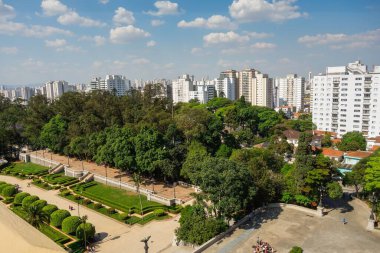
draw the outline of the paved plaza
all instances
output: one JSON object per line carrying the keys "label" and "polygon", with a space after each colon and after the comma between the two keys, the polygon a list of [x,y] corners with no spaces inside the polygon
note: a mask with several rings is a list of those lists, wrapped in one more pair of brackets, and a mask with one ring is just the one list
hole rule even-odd
{"label": "paved plaza", "polygon": [[[348,202],[341,201],[330,203],[331,208],[327,209],[328,214],[322,218],[289,208],[273,208],[257,217],[254,225],[248,224],[234,232],[231,236],[214,245],[204,252],[211,253],[243,253],[252,252],[252,247],[256,242],[258,238],[272,245],[278,253],[287,253],[294,246],[299,246],[303,248],[305,253],[370,253],[379,252],[380,248],[380,231],[366,232],[367,221],[369,214],[369,208],[359,200],[353,200]],[[342,221],[343,218],[347,218],[348,222],[345,226]]]}
{"label": "paved plaza", "polygon": [[[165,221],[153,221],[143,226],[138,225],[130,226],[117,221],[85,207],[79,206],[79,216],[88,215],[88,221],[96,226],[96,232],[100,234],[101,242],[96,246],[97,252],[111,253],[118,252],[135,253],[144,252],[143,247],[145,246],[139,241],[148,236],[152,236],[149,242],[150,252],[159,252],[170,247],[174,237],[174,230],[179,226],[178,221],[178,216]],[[62,198],[57,195],[59,191],[47,191],[34,186],[26,187],[30,180],[23,180],[13,177],[0,175],[0,181],[4,181],[11,184],[18,184],[22,190],[31,194],[36,195],[45,200],[50,204],[55,204],[61,209],[69,210],[69,205],[74,206],[74,210],[70,211],[72,215],[78,215],[77,205],[69,200]]]}
{"label": "paved plaza", "polygon": [[[131,176],[124,173],[120,174],[119,170],[101,165],[97,165],[97,164],[93,162],[84,161],[82,166],[82,161],[72,158],[68,159],[68,157],[60,155],[45,151],[40,150],[31,152],[32,155],[36,155],[39,157],[53,160],[62,164],[71,165],[69,167],[79,171],[83,169],[93,173],[117,180],[121,180],[123,182],[134,184]],[[164,183],[160,182],[151,182],[148,180],[146,180],[141,187],[149,190],[153,190],[159,195],[166,198],[174,198],[174,194],[177,199],[181,199],[184,203],[189,201],[193,198],[189,194],[194,193],[194,189],[190,187],[186,187],[178,185],[175,188],[169,185],[165,185]]]}

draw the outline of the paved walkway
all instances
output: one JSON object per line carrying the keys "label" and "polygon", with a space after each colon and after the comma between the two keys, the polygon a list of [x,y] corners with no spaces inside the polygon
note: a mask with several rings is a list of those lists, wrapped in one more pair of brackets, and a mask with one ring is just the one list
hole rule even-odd
{"label": "paved walkway", "polygon": [[[366,232],[367,221],[369,214],[369,209],[360,200],[353,200],[349,202],[341,201],[329,203],[331,207],[327,216],[321,218],[296,210],[285,208],[275,208],[256,218],[257,222],[255,226],[249,225],[239,229],[229,237],[209,248],[204,252],[211,253],[242,253],[250,252],[258,237],[273,246],[277,252],[288,252],[295,245],[302,247],[306,253],[339,253],[343,252],[358,253],[367,253],[379,252],[380,246],[380,232]],[[345,225],[341,222],[342,218],[346,218],[349,222]]]}
{"label": "paved walkway", "polygon": [[[151,235],[151,237],[149,245],[151,252],[158,252],[168,247],[171,243],[174,237],[174,231],[179,225],[176,217],[169,220],[161,221],[153,221],[144,226],[135,225],[133,226],[129,226],[116,221],[108,217],[98,213],[90,209],[80,206],[79,209],[80,216],[87,215],[89,222],[95,225],[97,233],[100,233],[103,240],[98,246],[98,252],[131,252],[135,253],[143,252],[143,244],[139,241],[149,235]],[[77,205],[74,203],[58,196],[57,197],[58,191],[46,191],[35,186],[27,187],[28,182],[32,182],[29,180],[23,180],[13,177],[0,175],[0,181],[4,181],[13,184],[20,184],[21,190],[40,197],[40,199],[45,199],[48,203],[57,205],[60,209],[64,209],[68,210],[69,205],[74,206],[75,210],[71,211],[71,215],[78,215]]]}

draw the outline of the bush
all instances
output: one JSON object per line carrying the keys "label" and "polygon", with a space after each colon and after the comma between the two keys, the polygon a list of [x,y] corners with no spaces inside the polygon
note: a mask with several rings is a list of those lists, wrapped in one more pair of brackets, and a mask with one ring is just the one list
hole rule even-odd
{"label": "bush", "polygon": [[295,246],[288,252],[291,253],[302,253],[303,251],[303,249],[301,247]]}
{"label": "bush", "polygon": [[13,203],[14,199],[14,197],[6,197],[4,201],[3,199],[3,203],[8,204],[9,204]]}
{"label": "bush", "polygon": [[60,194],[63,196],[67,196],[70,195],[70,192],[68,191],[64,191]]}
{"label": "bush", "polygon": [[92,203],[93,202],[89,199],[84,199],[82,203],[85,205],[88,205]]}
{"label": "bush", "polygon": [[108,208],[107,211],[108,214],[114,214],[116,212],[114,208]]}
{"label": "bush", "polygon": [[41,209],[47,205],[47,202],[44,200],[38,200],[34,202],[29,206],[35,206],[39,209]]}
{"label": "bush", "polygon": [[77,229],[76,232],[76,236],[80,239],[84,239],[86,235],[86,240],[89,240],[94,238],[95,232],[95,228],[91,223],[87,223],[85,224],[80,224]]}
{"label": "bush", "polygon": [[284,192],[281,199],[281,202],[287,203],[292,202],[293,198],[294,199],[292,195],[288,192]]}
{"label": "bush", "polygon": [[15,196],[13,204],[14,203],[16,205],[21,205],[24,198],[30,196],[30,194],[25,192],[19,192],[21,193],[17,193]]}
{"label": "bush", "polygon": [[74,195],[74,199],[77,200],[81,200],[81,196],[79,195]]}
{"label": "bush", "polygon": [[50,204],[45,206],[42,209],[42,211],[49,215],[49,216],[54,212],[58,210],[58,207],[55,205]]}
{"label": "bush", "polygon": [[81,219],[77,216],[72,216],[65,218],[62,223],[62,231],[68,234],[72,234],[77,232],[76,231],[78,227],[81,223]]}
{"label": "bush", "polygon": [[72,215],[66,210],[57,210],[52,213],[50,217],[50,223],[52,226],[59,227],[62,225],[63,220]]}
{"label": "bush", "polygon": [[0,187],[0,195],[2,195],[2,190],[7,187],[11,186],[13,185],[7,184],[1,184]]}
{"label": "bush", "polygon": [[102,204],[99,203],[95,203],[94,206],[95,209],[99,209],[103,207]]}
{"label": "bush", "polygon": [[120,215],[119,213],[119,217],[121,220],[125,220],[128,219],[129,215],[128,213],[121,213]]}
{"label": "bush", "polygon": [[40,199],[39,198],[38,196],[29,196],[25,197],[22,201],[22,207],[25,209],[29,208],[30,205],[34,202]]}
{"label": "bush", "polygon": [[302,195],[295,195],[295,199],[297,204],[305,206],[309,206],[312,201],[307,197]]}
{"label": "bush", "polygon": [[162,209],[158,209],[153,212],[153,213],[155,217],[160,217],[165,215],[165,211]]}

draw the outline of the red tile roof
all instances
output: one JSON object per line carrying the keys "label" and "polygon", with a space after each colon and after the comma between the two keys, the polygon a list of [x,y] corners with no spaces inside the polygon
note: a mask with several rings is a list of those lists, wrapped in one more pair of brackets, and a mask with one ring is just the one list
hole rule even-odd
{"label": "red tile roof", "polygon": [[347,156],[359,158],[364,158],[369,157],[372,153],[373,152],[361,151],[348,151],[346,154]]}
{"label": "red tile roof", "polygon": [[371,150],[374,151],[378,150],[379,148],[380,150],[380,146],[374,145]]}
{"label": "red tile roof", "polygon": [[301,133],[295,130],[286,130],[282,133],[286,136],[287,139],[299,139],[300,134]]}
{"label": "red tile roof", "polygon": [[343,153],[345,152],[341,151],[328,148],[323,148],[322,154],[326,156],[333,157],[341,157],[345,154]]}

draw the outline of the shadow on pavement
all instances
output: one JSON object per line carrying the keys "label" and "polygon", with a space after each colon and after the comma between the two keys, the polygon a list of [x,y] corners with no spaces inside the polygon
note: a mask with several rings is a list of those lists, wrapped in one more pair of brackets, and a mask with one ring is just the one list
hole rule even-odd
{"label": "shadow on pavement", "polygon": [[341,212],[339,213],[347,213],[353,211],[354,209],[352,205],[350,205],[350,201],[352,200],[349,194],[345,193],[342,198],[335,200],[328,198],[325,199],[324,202],[325,207],[331,210],[326,211],[326,213],[328,213],[334,210],[337,210]]}
{"label": "shadow on pavement", "polygon": [[96,242],[102,241],[104,239],[108,236],[108,233],[104,232],[101,232],[96,234],[94,239],[95,239]]}

